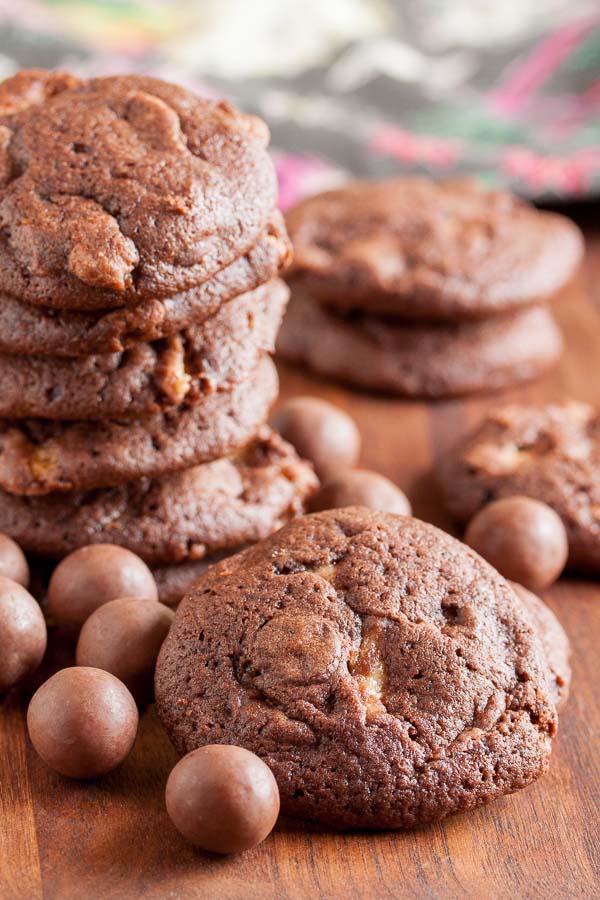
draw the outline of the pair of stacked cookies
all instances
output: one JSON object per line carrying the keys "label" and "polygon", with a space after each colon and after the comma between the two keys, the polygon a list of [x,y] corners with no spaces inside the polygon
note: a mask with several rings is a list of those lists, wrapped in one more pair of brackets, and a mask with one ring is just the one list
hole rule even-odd
{"label": "pair of stacked cookies", "polygon": [[557,361],[563,348],[560,332],[547,305],[571,276],[581,259],[583,245],[579,229],[563,216],[535,211],[505,192],[487,190],[470,181],[433,182],[425,178],[400,178],[383,183],[356,182],[301,202],[286,218],[294,249],[294,263],[290,271],[291,301],[278,342],[278,354],[324,375],[361,387],[405,396],[444,397],[508,386],[540,375]]}
{"label": "pair of stacked cookies", "polygon": [[[270,355],[289,294],[277,276],[289,256],[289,242],[276,203],[276,178],[267,150],[268,134],[265,124],[224,104],[205,101],[184,90],[147,77],[116,77],[81,81],[69,75],[35,70],[21,73],[0,85],[0,398],[0,528],[31,552],[58,558],[87,543],[108,542],[127,546],[153,566],[191,562],[264,537],[301,509],[304,496],[314,485],[312,470],[264,423],[279,386]],[[173,574],[161,573],[166,592]]]}

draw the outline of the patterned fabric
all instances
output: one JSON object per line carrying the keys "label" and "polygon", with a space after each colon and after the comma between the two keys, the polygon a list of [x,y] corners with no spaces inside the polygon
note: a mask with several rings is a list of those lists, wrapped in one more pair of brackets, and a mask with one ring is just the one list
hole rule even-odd
{"label": "patterned fabric", "polygon": [[395,0],[143,0],[0,0],[0,77],[22,66],[68,67],[84,74],[134,70],[149,72],[177,80],[210,94],[225,96],[265,117],[271,125],[280,175],[282,205],[287,206],[301,196],[334,185],[349,174],[376,177],[401,172],[425,171],[443,177],[474,174],[493,184],[505,184],[536,200],[570,199],[600,195],[600,11],[596,0],[539,0],[529,4],[519,0]]}

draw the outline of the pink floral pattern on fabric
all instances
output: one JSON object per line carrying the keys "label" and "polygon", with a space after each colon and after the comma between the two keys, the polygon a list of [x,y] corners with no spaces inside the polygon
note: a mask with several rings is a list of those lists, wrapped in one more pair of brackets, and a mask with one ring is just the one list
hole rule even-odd
{"label": "pink floral pattern on fabric", "polygon": [[552,201],[600,195],[600,13],[596,0],[539,0],[535,5],[509,0],[497,5],[455,0],[410,5],[410,16],[401,0],[331,0],[326,5],[320,0],[262,0],[260,17],[246,0],[21,0],[0,0],[0,78],[24,66],[68,67],[83,74],[138,70],[179,81],[210,96],[224,96],[264,117],[271,126],[284,208],[308,194],[332,187],[348,176],[383,177],[400,173],[424,172],[439,177],[475,175],[491,184],[506,185],[535,200]]}

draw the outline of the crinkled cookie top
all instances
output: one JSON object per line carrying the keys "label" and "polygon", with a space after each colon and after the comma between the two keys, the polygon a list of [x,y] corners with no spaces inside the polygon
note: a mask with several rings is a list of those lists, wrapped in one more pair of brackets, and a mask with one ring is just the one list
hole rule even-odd
{"label": "crinkled cookie top", "polygon": [[318,297],[344,309],[355,308],[383,315],[441,319],[480,316],[526,305],[548,298],[566,282],[581,259],[583,244],[579,230],[569,219],[556,214],[539,212],[507,192],[489,190],[469,179],[436,182],[425,177],[405,177],[379,182],[357,181],[305,200],[288,213],[286,219],[295,254],[291,273]]}
{"label": "crinkled cookie top", "polygon": [[78,308],[109,307],[151,295],[164,296],[202,282],[250,248],[265,224],[277,198],[274,169],[266,151],[269,131],[261,120],[238,112],[227,103],[206,101],[181,88],[150,77],[124,76],[81,80],[69,74],[30,69],[0,83],[0,290],[46,305]]}

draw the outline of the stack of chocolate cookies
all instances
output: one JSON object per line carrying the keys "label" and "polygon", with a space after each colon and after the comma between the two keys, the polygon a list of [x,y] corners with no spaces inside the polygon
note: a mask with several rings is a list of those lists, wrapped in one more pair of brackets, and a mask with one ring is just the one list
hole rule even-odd
{"label": "stack of chocolate cookies", "polygon": [[154,567],[184,562],[184,569],[162,570],[158,579],[166,593],[206,559],[265,536],[299,511],[316,482],[311,467],[264,424],[279,386],[269,355],[288,299],[288,288],[276,277],[289,257],[289,242],[276,203],[276,178],[267,150],[268,131],[260,120],[152,78],[115,77],[82,81],[69,75],[35,70],[21,73],[0,85],[0,435],[0,528],[30,552],[58,558],[89,542],[109,542],[129,547]]}
{"label": "stack of chocolate cookies", "polygon": [[487,190],[471,181],[434,182],[417,176],[376,183],[356,182],[301,202],[286,218],[294,249],[294,261],[289,280],[293,295],[278,341],[278,354],[324,375],[361,387],[400,395],[437,398],[505,387],[540,375],[558,360],[563,346],[560,333],[547,304],[571,276],[581,260],[583,244],[579,230],[571,221],[558,215],[536,211],[505,192]]}

